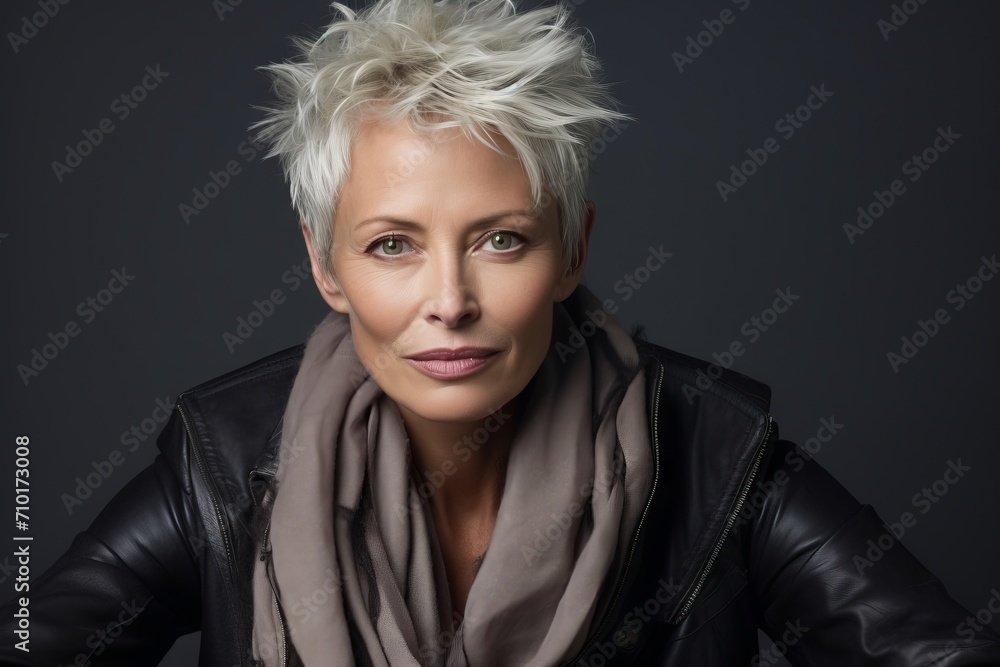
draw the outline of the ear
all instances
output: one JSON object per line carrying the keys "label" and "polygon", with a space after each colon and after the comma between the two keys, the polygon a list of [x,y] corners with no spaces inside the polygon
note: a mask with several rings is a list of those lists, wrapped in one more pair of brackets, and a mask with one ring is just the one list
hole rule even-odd
{"label": "ear", "polygon": [[304,223],[300,222],[300,228],[303,234],[309,257],[314,280],[324,301],[334,310],[340,313],[348,314],[350,310],[348,301],[342,290],[336,281],[334,276],[332,280],[325,273],[319,260],[310,231]]}
{"label": "ear", "polygon": [[555,301],[561,301],[567,298],[576,288],[582,278],[586,264],[588,254],[589,240],[596,217],[596,207],[593,201],[587,200],[586,204],[584,224],[584,232],[579,241],[577,255],[578,263],[570,267],[557,284]]}

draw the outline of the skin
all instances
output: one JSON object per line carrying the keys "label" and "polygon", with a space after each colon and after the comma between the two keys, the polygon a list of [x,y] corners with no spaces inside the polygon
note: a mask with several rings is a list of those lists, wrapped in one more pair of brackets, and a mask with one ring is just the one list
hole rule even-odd
{"label": "skin", "polygon": [[[365,123],[351,148],[351,171],[342,188],[333,227],[333,277],[314,270],[314,278],[321,295],[333,310],[348,315],[358,356],[386,394],[397,404],[408,435],[415,479],[427,482],[435,471],[440,484],[429,500],[446,569],[453,612],[462,615],[479,560],[488,545],[502,496],[506,460],[516,432],[520,395],[545,358],[551,341],[553,305],[571,295],[582,276],[596,209],[588,202],[578,265],[564,272],[556,206],[553,201],[533,217],[530,185],[510,144],[499,133],[489,135],[508,155],[504,156],[452,128],[428,134],[414,132],[404,120],[393,124]],[[469,376],[445,380],[429,377],[410,364],[404,356],[436,348],[455,348],[465,346],[488,347],[499,351],[490,363]],[[480,446],[456,448],[456,443],[470,443],[479,428],[490,434]],[[310,233],[301,226],[312,265],[320,267]]]}

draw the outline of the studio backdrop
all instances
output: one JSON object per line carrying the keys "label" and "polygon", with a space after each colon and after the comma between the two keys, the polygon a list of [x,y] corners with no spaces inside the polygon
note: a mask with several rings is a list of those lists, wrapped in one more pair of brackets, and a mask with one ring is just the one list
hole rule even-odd
{"label": "studio backdrop", "polygon": [[[773,387],[772,413],[784,438],[796,441],[886,521],[886,535],[857,560],[862,571],[902,540],[965,606],[1000,629],[991,609],[1000,601],[999,505],[1000,239],[997,210],[1000,4],[927,0],[804,3],[718,0],[679,3],[572,0],[576,17],[589,29],[613,92],[633,119],[595,141],[589,191],[598,208],[585,282],[625,326],[643,322],[649,340],[751,376]],[[3,215],[0,219],[0,266],[3,272],[0,462],[0,599],[15,596],[17,549],[30,544],[30,579],[44,571],[126,482],[154,460],[156,439],[180,391],[302,341],[329,310],[317,292],[280,168],[247,131],[271,99],[268,77],[254,68],[295,56],[289,35],[316,34],[333,16],[324,1],[281,3],[252,0],[125,1],[15,0],[3,5]],[[180,639],[163,665],[194,665],[198,634]],[[15,469],[29,468],[30,492],[16,486]]]}

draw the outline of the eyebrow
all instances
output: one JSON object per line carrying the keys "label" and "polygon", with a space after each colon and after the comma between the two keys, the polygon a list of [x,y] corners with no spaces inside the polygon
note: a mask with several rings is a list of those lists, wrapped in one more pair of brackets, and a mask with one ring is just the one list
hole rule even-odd
{"label": "eyebrow", "polygon": [[[537,223],[541,221],[541,213],[529,210],[508,210],[494,213],[477,219],[470,224],[471,229],[477,230],[491,226],[499,220],[510,217],[520,217]],[[391,215],[378,215],[361,221],[355,228],[359,229],[374,222],[388,222],[408,229],[420,229],[424,227],[421,223]]]}

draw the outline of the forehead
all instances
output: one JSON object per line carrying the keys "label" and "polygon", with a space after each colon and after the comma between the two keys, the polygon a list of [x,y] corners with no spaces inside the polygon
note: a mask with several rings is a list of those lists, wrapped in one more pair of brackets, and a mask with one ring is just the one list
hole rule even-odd
{"label": "forehead", "polygon": [[390,196],[394,193],[414,196],[422,191],[430,196],[459,195],[464,192],[481,196],[489,192],[523,198],[530,190],[530,185],[514,148],[502,134],[484,130],[483,135],[499,149],[491,148],[475,137],[469,137],[458,127],[427,131],[413,129],[405,119],[397,122],[368,122],[360,126],[351,147],[350,167],[344,187],[345,194],[356,195],[371,193],[381,197]]}

